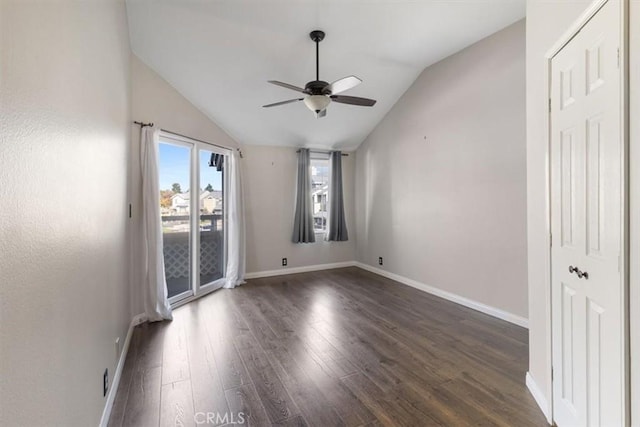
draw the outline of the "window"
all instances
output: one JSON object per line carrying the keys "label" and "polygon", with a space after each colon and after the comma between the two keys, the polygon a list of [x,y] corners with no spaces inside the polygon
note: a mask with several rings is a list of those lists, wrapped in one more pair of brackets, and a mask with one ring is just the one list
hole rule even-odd
{"label": "window", "polygon": [[329,161],[327,156],[321,157],[312,157],[311,162],[312,174],[312,199],[313,205],[314,231],[317,233],[326,233],[326,228],[328,215],[327,208],[328,195],[329,177]]}

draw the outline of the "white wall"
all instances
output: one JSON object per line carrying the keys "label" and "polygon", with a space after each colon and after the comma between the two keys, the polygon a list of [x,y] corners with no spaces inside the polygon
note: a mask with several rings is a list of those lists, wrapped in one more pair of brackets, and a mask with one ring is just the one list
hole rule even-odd
{"label": "white wall", "polygon": [[245,146],[243,150],[244,156],[244,175],[247,227],[247,272],[259,272],[286,269],[280,265],[283,257],[288,258],[288,268],[349,261],[355,260],[355,240],[356,234],[354,212],[354,173],[355,159],[353,153],[342,159],[345,211],[350,240],[345,242],[324,242],[319,237],[317,242],[306,244],[295,244],[291,242],[293,224],[296,184],[297,163],[296,148],[290,148],[259,146]]}
{"label": "white wall", "polygon": [[106,400],[102,394],[102,374],[106,367],[113,377],[117,359],[115,339],[124,340],[130,319],[127,290],[128,246],[126,232],[127,161],[129,142],[129,50],[125,8],[122,1],[61,2],[4,0],[0,3],[1,125],[0,172],[0,335],[0,425],[46,425],[87,426],[98,424]]}
{"label": "white wall", "polygon": [[525,23],[521,21],[424,70],[424,71],[357,151],[356,183],[357,201],[357,253],[359,261],[376,266],[379,255],[385,259],[383,269],[522,317],[527,318],[525,148]]}
{"label": "white wall", "polygon": [[548,255],[548,244],[546,186],[547,149],[545,135],[545,116],[547,112],[547,100],[546,61],[543,57],[556,41],[590,4],[589,0],[564,1],[560,0],[528,0],[526,31],[527,81],[526,85],[527,105],[527,206],[528,246],[529,320],[529,373],[549,401],[551,394],[550,366],[549,361],[550,353],[548,332],[549,328],[549,308],[547,302],[549,285],[547,275]]}
{"label": "white wall", "polygon": [[[231,148],[235,148],[239,145],[230,137],[214,122],[195,107],[155,72],[141,61],[137,56],[131,53],[132,121],[152,122],[158,127],[187,136]],[[138,125],[131,124],[131,163],[130,198],[133,208],[130,237],[133,256],[131,258],[131,281],[134,285],[131,289],[132,315],[144,312],[141,296],[142,275],[140,258],[142,237],[141,232],[142,199],[141,190],[140,153],[140,129]]]}

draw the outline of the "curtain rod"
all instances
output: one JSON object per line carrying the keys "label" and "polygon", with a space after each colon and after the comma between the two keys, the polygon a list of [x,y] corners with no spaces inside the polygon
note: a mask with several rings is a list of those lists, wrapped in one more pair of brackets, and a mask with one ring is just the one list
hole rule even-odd
{"label": "curtain rod", "polygon": [[[312,153],[329,154],[331,153],[331,151],[325,150],[310,150],[312,149],[308,150]],[[349,156],[349,154],[347,153],[341,153],[342,156]],[[296,152],[297,153],[298,153],[302,150],[298,149]],[[337,151],[336,149],[335,151]]]}
{"label": "curtain rod", "polygon": [[[162,131],[168,133],[185,138],[191,139],[193,140],[220,148],[229,150],[230,148],[195,138],[188,136],[172,131],[164,129],[159,129]],[[153,122],[147,123],[135,121],[133,123],[140,126],[142,128],[151,126],[155,126]],[[243,158],[242,152],[240,148],[236,148],[239,153],[241,158]]]}
{"label": "curtain rod", "polygon": [[[192,139],[196,141],[212,145],[221,148],[226,149],[230,149],[227,147],[221,146],[213,143],[201,140],[174,132],[169,130],[161,129],[163,131],[169,133],[186,138]],[[133,123],[143,127],[153,126],[154,124],[153,122],[147,123],[135,121]],[[310,150],[310,152],[317,153],[328,154],[331,152],[327,150]],[[237,149],[240,153],[240,157],[242,158],[242,152],[238,147]],[[347,153],[340,153],[345,157],[350,155]],[[300,152],[300,150],[297,150],[296,153]]]}

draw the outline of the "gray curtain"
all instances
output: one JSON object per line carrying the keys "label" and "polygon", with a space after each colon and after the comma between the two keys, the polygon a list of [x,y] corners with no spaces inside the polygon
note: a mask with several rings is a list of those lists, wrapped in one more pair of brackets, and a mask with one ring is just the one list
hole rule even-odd
{"label": "gray curtain", "polygon": [[330,154],[330,170],[331,174],[330,179],[329,198],[329,215],[327,240],[332,241],[348,241],[348,233],[345,219],[343,193],[342,170],[342,155],[341,151],[332,151]]}
{"label": "gray curtain", "polygon": [[309,149],[299,149],[298,154],[297,190],[295,210],[294,225],[292,240],[295,243],[311,243],[315,242],[315,237],[313,219],[313,210],[311,194],[311,189],[312,185],[311,178],[310,155]]}

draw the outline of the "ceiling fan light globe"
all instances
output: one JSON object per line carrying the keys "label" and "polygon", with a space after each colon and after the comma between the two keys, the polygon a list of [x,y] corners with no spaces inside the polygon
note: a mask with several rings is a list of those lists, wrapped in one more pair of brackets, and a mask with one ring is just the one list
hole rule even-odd
{"label": "ceiling fan light globe", "polygon": [[305,105],[313,112],[317,114],[328,106],[331,101],[330,98],[324,95],[310,95],[304,99]]}

